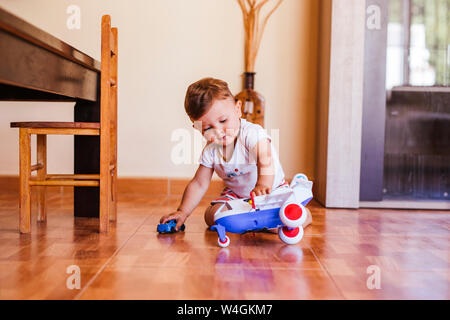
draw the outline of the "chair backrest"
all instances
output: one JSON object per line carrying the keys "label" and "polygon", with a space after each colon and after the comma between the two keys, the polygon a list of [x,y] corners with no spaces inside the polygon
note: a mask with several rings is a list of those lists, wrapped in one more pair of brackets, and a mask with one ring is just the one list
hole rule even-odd
{"label": "chair backrest", "polygon": [[110,161],[114,163],[117,158],[117,96],[118,74],[118,32],[117,28],[111,28],[111,19],[109,15],[102,16],[101,35],[101,88],[100,123],[101,127],[100,134],[101,144],[101,149],[105,150],[102,146],[103,144],[106,149],[110,151]]}

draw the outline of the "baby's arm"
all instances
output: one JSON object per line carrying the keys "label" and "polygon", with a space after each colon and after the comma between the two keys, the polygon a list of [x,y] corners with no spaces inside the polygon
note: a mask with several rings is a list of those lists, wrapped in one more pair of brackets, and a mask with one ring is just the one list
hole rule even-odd
{"label": "baby's arm", "polygon": [[167,221],[175,219],[177,222],[175,229],[178,230],[182,226],[184,222],[187,218],[197,206],[202,198],[206,192],[209,186],[214,170],[211,168],[206,167],[200,164],[199,167],[193,179],[189,183],[185,189],[183,195],[181,203],[176,212],[164,216],[160,219],[160,223],[166,223]]}
{"label": "baby's arm", "polygon": [[266,194],[270,194],[274,180],[275,173],[273,160],[271,152],[271,143],[269,139],[261,139],[257,144],[252,151],[252,154],[256,156],[258,171],[258,178],[255,188],[250,192],[257,196]]}

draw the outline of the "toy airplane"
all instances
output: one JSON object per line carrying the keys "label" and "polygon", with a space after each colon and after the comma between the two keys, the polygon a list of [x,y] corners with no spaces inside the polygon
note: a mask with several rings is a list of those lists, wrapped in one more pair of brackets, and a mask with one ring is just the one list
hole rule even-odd
{"label": "toy airplane", "polygon": [[[278,233],[281,240],[288,244],[296,244],[303,238],[303,231],[302,224],[306,221],[307,213],[304,206],[313,198],[312,191],[312,182],[303,174],[296,174],[289,187],[283,187],[275,190],[268,195],[256,196],[249,199],[238,199],[225,202],[216,212],[214,216],[215,225],[211,226],[211,230],[218,232],[218,245],[221,247],[226,247],[230,244],[230,240],[225,231],[233,233],[242,233],[267,229],[278,228]],[[227,210],[223,210],[225,206]]]}

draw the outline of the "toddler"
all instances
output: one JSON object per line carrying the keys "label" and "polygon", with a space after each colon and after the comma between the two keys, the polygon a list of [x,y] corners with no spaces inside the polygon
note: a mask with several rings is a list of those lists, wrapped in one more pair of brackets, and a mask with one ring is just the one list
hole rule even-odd
{"label": "toddler", "polygon": [[[214,225],[214,214],[221,206],[223,202],[241,198],[249,198],[253,192],[255,196],[269,194],[277,188],[290,187],[284,179],[284,173],[270,138],[262,127],[242,119],[241,102],[235,100],[226,82],[211,78],[205,78],[190,85],[187,91],[185,101],[185,110],[193,124],[193,127],[200,131],[207,141],[200,158],[199,165],[194,177],[185,188],[180,206],[176,211],[162,217],[159,223],[164,223],[170,220],[177,220],[176,231],[180,228],[199,203],[209,186],[214,171],[225,182],[225,187],[219,198],[215,199],[205,211],[205,221],[208,226]],[[307,208],[308,217],[303,226],[304,228],[312,222],[311,214]]]}

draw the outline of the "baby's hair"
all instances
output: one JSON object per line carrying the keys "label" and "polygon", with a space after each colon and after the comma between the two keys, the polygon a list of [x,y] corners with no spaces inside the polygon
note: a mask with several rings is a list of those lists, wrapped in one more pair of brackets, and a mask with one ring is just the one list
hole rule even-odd
{"label": "baby's hair", "polygon": [[218,79],[210,78],[204,78],[192,84],[188,87],[185,99],[185,110],[192,121],[196,120],[202,117],[210,108],[215,100],[223,100],[229,98],[234,99],[234,98],[226,82]]}

